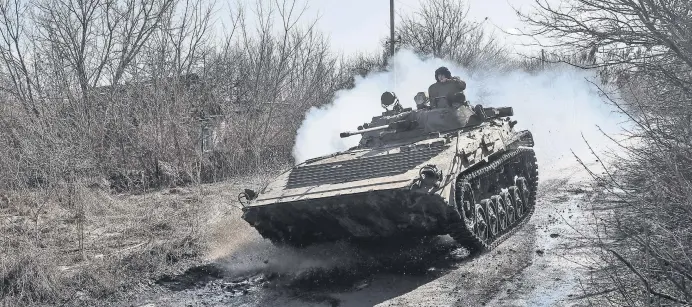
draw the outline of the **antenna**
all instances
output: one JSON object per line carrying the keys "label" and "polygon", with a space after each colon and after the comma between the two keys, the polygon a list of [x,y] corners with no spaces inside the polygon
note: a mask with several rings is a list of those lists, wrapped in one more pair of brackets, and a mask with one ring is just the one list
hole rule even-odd
{"label": "antenna", "polygon": [[394,0],[390,0],[390,57],[394,57],[394,45],[395,41],[394,32]]}
{"label": "antenna", "polygon": [[[387,62],[391,61],[394,55],[395,51],[395,38],[394,15],[394,0],[390,0],[390,38],[389,49],[390,47],[389,54],[389,59]],[[393,77],[392,83],[392,87],[395,88],[397,83],[396,68],[390,63],[392,70]]]}

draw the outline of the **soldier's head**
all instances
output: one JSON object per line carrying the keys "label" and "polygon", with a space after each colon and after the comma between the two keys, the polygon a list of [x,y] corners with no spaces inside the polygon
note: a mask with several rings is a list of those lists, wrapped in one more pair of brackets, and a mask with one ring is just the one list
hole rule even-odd
{"label": "soldier's head", "polygon": [[435,72],[435,77],[436,81],[440,82],[444,82],[452,78],[451,73],[448,68],[444,67],[439,67]]}

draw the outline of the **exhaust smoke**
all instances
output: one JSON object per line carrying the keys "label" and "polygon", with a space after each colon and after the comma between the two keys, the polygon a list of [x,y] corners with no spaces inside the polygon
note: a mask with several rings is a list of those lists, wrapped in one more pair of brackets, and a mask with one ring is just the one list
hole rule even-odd
{"label": "exhaust smoke", "polygon": [[598,129],[611,134],[620,132],[618,124],[623,121],[611,106],[605,104],[594,84],[601,84],[595,72],[581,70],[568,66],[553,65],[541,72],[530,74],[522,71],[468,70],[438,58],[422,58],[407,50],[401,50],[391,59],[388,71],[371,73],[364,77],[356,76],[354,89],[337,91],[334,101],[324,106],[311,108],[306,114],[304,121],[298,130],[293,155],[297,163],[313,158],[345,150],[358,144],[360,137],[339,138],[339,132],[356,130],[358,126],[381,114],[380,95],[386,91],[394,91],[403,107],[415,107],[414,97],[417,92],[426,91],[434,81],[434,71],[441,66],[449,67],[453,76],[458,76],[467,83],[466,96],[471,105],[481,104],[486,107],[513,107],[518,130],[529,129],[534,135],[536,152],[542,176],[574,164],[576,160],[571,151],[587,162],[594,160],[582,136],[588,141],[590,146],[598,151],[605,149],[609,141]]}

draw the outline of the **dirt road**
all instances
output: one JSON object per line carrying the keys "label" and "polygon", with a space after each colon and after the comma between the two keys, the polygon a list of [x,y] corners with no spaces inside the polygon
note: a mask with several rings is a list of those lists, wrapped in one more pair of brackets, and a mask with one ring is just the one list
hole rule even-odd
{"label": "dirt road", "polygon": [[[585,276],[586,269],[581,263],[583,251],[570,245],[569,237],[577,234],[573,226],[586,226],[584,208],[589,202],[590,189],[581,182],[583,176],[577,169],[559,170],[541,178],[536,212],[528,224],[492,252],[472,257],[447,236],[438,237],[430,242],[402,244],[368,249],[357,249],[344,244],[333,244],[317,246],[300,251],[276,248],[252,232],[242,241],[237,241],[210,264],[193,268],[182,274],[161,279],[155,288],[160,291],[142,295],[135,300],[132,306],[578,306],[577,297],[581,295],[579,279]],[[246,227],[241,223],[233,227]]]}

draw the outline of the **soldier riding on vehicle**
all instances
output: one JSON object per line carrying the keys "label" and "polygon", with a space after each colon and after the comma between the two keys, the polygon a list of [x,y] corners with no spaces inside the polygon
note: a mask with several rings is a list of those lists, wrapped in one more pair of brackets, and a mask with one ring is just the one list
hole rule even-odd
{"label": "soldier riding on vehicle", "polygon": [[452,77],[448,68],[444,67],[440,67],[435,72],[435,78],[437,82],[431,85],[428,90],[430,101],[432,107],[454,107],[466,104],[466,98],[463,91],[466,89],[466,83],[458,77]]}
{"label": "soldier riding on vehicle", "polygon": [[[428,92],[431,108],[445,108],[443,107],[455,108],[461,106],[469,106],[469,102],[466,99],[464,92],[467,83],[456,76],[452,77],[451,73],[447,67],[441,66],[435,72],[435,78],[437,82],[429,86]],[[486,116],[481,105],[476,105],[473,109],[476,114],[481,118],[485,118]]]}

